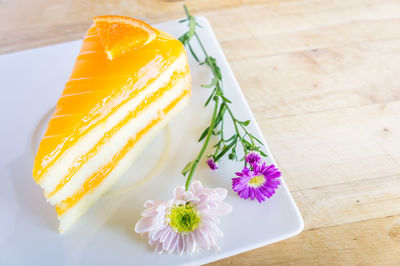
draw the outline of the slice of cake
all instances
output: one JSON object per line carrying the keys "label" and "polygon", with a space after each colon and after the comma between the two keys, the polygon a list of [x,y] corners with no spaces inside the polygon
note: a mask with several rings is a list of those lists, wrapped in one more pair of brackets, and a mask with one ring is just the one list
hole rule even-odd
{"label": "slice of cake", "polygon": [[33,174],[34,180],[43,188],[48,202],[55,206],[60,224],[59,231],[63,232],[76,222],[100,196],[106,193],[131,164],[146,145],[188,102],[190,94],[190,76],[186,53],[181,43],[173,37],[142,22],[131,18],[118,16],[102,16],[94,18],[94,23],[86,35],[71,75],[60,98],[40,144],[34,163]]}

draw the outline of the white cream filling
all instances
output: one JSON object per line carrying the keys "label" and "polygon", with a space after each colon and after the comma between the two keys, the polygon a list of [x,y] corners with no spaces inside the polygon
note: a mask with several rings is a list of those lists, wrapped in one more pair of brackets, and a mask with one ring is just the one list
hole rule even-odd
{"label": "white cream filling", "polygon": [[69,209],[62,215],[58,218],[60,222],[59,229],[60,233],[62,233],[69,229],[99,198],[109,190],[127,170],[141,152],[147,145],[169,121],[185,107],[189,101],[189,96],[185,96],[165,117],[165,118],[155,125],[147,134],[143,136],[129,152],[125,156],[105,179],[92,191],[84,196],[77,204]]}
{"label": "white cream filling", "polygon": [[188,63],[184,52],[177,58],[155,81],[150,84],[141,92],[119,108],[104,121],[84,136],[74,145],[67,150],[47,171],[42,178],[41,185],[45,192],[49,193],[55,190],[56,187],[67,173],[68,169],[73,165],[74,159],[85,154],[93,147],[94,147],[103,136],[108,131],[112,128],[132,110],[136,108],[147,96],[158,90],[162,86],[167,84],[175,71],[183,71]]}
{"label": "white cream filling", "polygon": [[100,149],[97,153],[84,164],[58,192],[48,199],[50,204],[54,205],[75,194],[82,186],[85,181],[98,169],[105,164],[111,161],[115,154],[116,154],[121,150],[131,137],[135,136],[139,131],[143,129],[153,120],[157,119],[160,115],[159,112],[166,108],[173,100],[179,97],[188,86],[190,80],[190,76],[188,73],[186,76],[176,81],[176,84],[162,95],[159,99],[152,103],[137,115],[139,116],[132,119],[119,129]]}

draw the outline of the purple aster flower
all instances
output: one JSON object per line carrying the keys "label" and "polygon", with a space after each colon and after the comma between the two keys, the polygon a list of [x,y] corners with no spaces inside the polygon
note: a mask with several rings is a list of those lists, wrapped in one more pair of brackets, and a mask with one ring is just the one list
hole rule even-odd
{"label": "purple aster flower", "polygon": [[244,199],[251,198],[252,200],[257,199],[260,203],[273,195],[280,184],[280,180],[278,179],[281,175],[281,172],[273,165],[267,166],[265,162],[262,164],[252,164],[252,170],[251,170],[245,166],[241,172],[237,172],[236,174],[238,177],[232,179],[232,189],[237,192],[240,197]]}
{"label": "purple aster flower", "polygon": [[254,151],[253,151],[249,153],[245,156],[246,163],[249,163],[250,165],[259,163],[261,161],[261,157],[259,153]]}
{"label": "purple aster flower", "polygon": [[215,162],[214,161],[212,158],[209,158],[207,161],[207,163],[209,167],[211,170],[215,170],[219,168],[218,164]]}

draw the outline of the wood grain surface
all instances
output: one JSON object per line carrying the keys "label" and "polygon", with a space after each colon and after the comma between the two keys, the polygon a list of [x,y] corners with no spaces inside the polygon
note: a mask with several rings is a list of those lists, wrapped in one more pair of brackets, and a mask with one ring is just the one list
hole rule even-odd
{"label": "wood grain surface", "polygon": [[194,0],[190,1],[166,0],[0,0],[0,53],[4,53],[82,38],[94,15],[111,14],[128,15],[154,23],[183,17],[182,4],[186,3],[193,13],[206,16],[210,21],[238,80],[283,173],[286,181],[304,217],[306,231],[293,238],[216,262],[215,265],[400,265],[400,0],[310,0],[306,1],[288,0],[277,1],[247,0]]}

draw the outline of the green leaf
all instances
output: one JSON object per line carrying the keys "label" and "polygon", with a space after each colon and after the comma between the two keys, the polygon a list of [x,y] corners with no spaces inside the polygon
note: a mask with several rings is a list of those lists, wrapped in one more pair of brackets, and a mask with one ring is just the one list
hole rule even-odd
{"label": "green leaf", "polygon": [[209,66],[210,66],[211,69],[213,69],[213,64],[212,57],[207,56],[205,59],[205,63]]}
{"label": "green leaf", "polygon": [[228,142],[233,139],[237,137],[237,136],[236,132],[235,134],[230,137],[230,138],[225,141]]}
{"label": "green leaf", "polygon": [[236,142],[237,140],[237,138],[236,138],[227,146],[225,146],[223,150],[215,157],[215,161],[218,161],[225,153],[229,151]]}
{"label": "green leaf", "polygon": [[206,102],[204,106],[206,107],[213,98],[215,91],[215,89],[210,95]]}
{"label": "green leaf", "polygon": [[191,15],[185,3],[183,6],[183,7],[187,17],[190,17]]}
{"label": "green leaf", "polygon": [[225,111],[225,109],[223,105],[224,104],[222,104],[217,115],[216,119],[214,123],[214,128],[212,129],[215,129],[221,122],[223,118],[223,115]]}
{"label": "green leaf", "polygon": [[232,102],[221,93],[218,94],[225,102],[230,103]]}
{"label": "green leaf", "polygon": [[199,61],[199,60],[197,56],[192,48],[192,47],[188,41],[188,46],[190,51],[192,55],[195,59],[198,63]]}
{"label": "green leaf", "polygon": [[251,134],[249,134],[251,138],[255,140],[260,144],[263,146],[265,145],[257,138]]}
{"label": "green leaf", "polygon": [[259,152],[262,156],[267,157],[269,156],[266,154],[261,150],[259,150]]}
{"label": "green leaf", "polygon": [[245,126],[248,126],[250,124],[250,120],[247,120],[241,123]]}
{"label": "green leaf", "polygon": [[181,173],[185,176],[192,168],[194,164],[194,161],[190,161],[184,168]]}
{"label": "green leaf", "polygon": [[245,143],[247,147],[248,146],[251,145],[250,142],[249,143],[246,139],[242,138],[241,137],[241,141]]}
{"label": "green leaf", "polygon": [[217,117],[216,122],[214,128],[218,126],[221,122],[223,120],[225,111],[226,111],[226,107],[224,103],[222,103],[218,114]]}
{"label": "green leaf", "polygon": [[213,130],[212,134],[215,135],[215,136],[220,134],[220,131],[217,131]]}
{"label": "green leaf", "polygon": [[213,72],[216,77],[220,80],[222,79],[222,77],[220,69],[216,62],[216,59],[212,57],[208,56],[207,55],[206,61],[208,65],[209,65]]}
{"label": "green leaf", "polygon": [[207,135],[208,133],[209,127],[207,127],[203,132],[200,137],[198,141],[199,142],[203,140]]}
{"label": "green leaf", "polygon": [[225,103],[222,103],[221,106],[221,108],[219,112],[220,116],[223,118],[224,115],[226,111],[227,107]]}
{"label": "green leaf", "polygon": [[201,87],[206,88],[211,88],[215,86],[218,82],[218,79],[214,77],[210,83],[208,84],[201,85]]}

